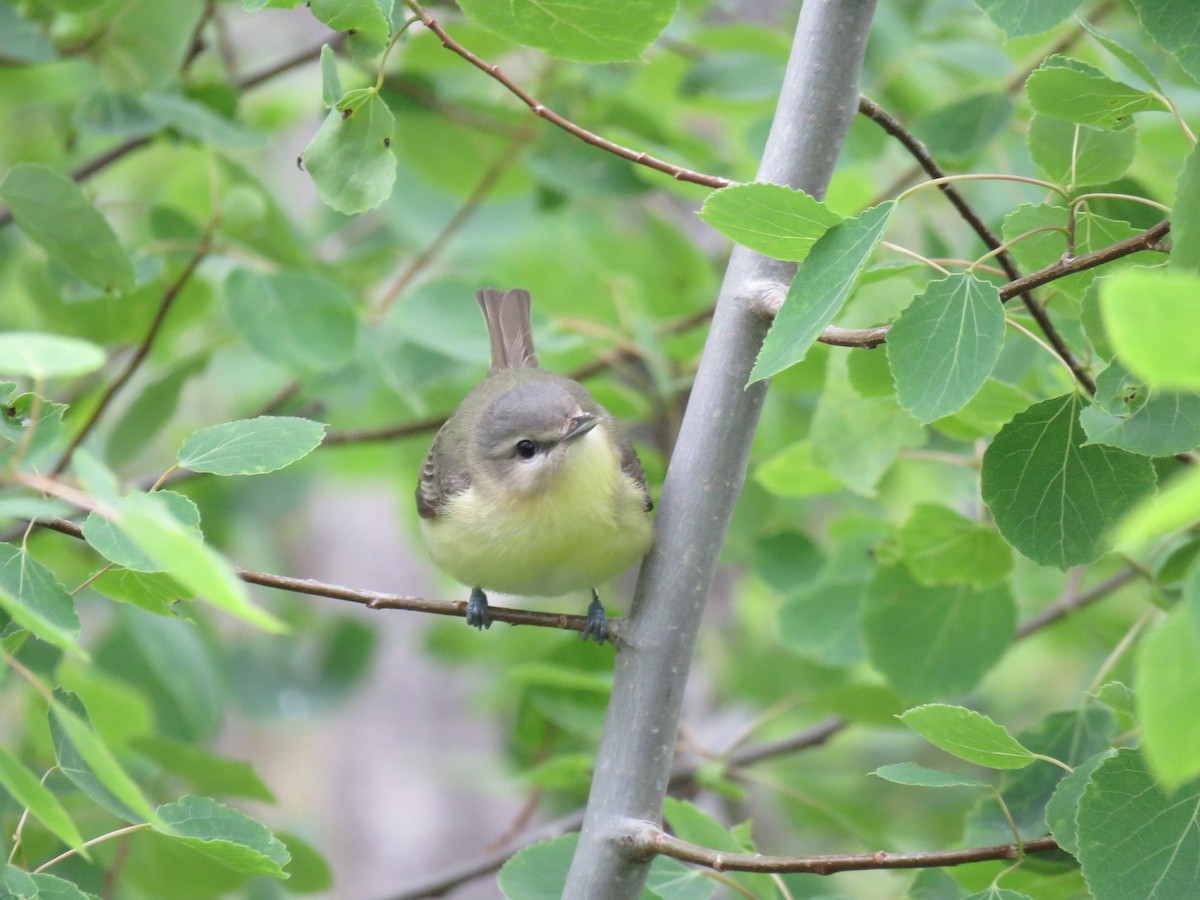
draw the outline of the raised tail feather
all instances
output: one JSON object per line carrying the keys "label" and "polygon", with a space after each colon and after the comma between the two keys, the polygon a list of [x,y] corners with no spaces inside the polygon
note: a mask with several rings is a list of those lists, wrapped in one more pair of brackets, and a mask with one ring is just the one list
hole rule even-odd
{"label": "raised tail feather", "polygon": [[528,291],[521,289],[514,289],[504,292],[494,289],[485,289],[477,292],[476,296],[484,316],[489,336],[491,351],[490,372],[514,368],[537,367],[537,357],[534,347],[530,313],[531,297]]}

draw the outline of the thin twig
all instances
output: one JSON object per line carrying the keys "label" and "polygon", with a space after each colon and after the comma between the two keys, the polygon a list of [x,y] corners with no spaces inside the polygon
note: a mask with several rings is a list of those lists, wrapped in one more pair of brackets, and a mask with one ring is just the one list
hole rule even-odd
{"label": "thin twig", "polygon": [[[876,123],[888,134],[896,139],[917,161],[923,170],[936,180],[947,178],[946,174],[931,156],[924,144],[893,116],[867,97],[860,97],[859,112]],[[1004,243],[986,224],[951,182],[940,181],[937,186],[990,251],[997,251],[996,259],[1012,282],[1020,281],[1021,274],[1010,254],[1003,249]],[[1031,288],[1024,288],[1017,294],[1054,349],[1071,371],[1078,382],[1091,394],[1095,394],[1095,381],[1076,358],[1041,305],[1029,292]]]}
{"label": "thin twig", "polygon": [[943,867],[1006,859],[1015,860],[1025,854],[1047,852],[1058,849],[1058,843],[1050,836],[1036,838],[1017,844],[1005,844],[952,850],[906,853],[877,852],[864,854],[809,856],[769,856],[752,853],[726,853],[712,850],[670,835],[651,823],[645,822],[638,825],[626,839],[633,849],[646,853],[660,854],[720,871],[739,871],[769,873],[802,873],[824,875],[847,871],[882,870]]}
{"label": "thin twig", "polygon": [[203,260],[211,250],[211,234],[205,234],[198,249],[177,277],[164,291],[161,302],[149,329],[123,370],[104,393],[84,424],[73,437],[52,471],[55,475],[59,474],[67,467],[74,452],[91,431],[116,395],[130,379],[147,356],[174,302]]}
{"label": "thin twig", "polygon": [[486,62],[454,40],[430,14],[415,0],[403,0],[420,18],[423,24],[441,40],[443,46],[479,69],[502,85],[525,104],[535,115],[548,121],[584,142],[629,161],[668,174],[677,180],[717,188],[727,187],[734,183],[728,179],[698,172],[674,165],[645,153],[622,146],[580,126],[547,107],[504,73],[497,65]]}

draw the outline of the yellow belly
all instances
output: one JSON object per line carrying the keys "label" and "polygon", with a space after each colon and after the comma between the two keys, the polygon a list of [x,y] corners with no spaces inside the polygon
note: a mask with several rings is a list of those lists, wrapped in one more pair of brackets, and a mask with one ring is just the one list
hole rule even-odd
{"label": "yellow belly", "polygon": [[620,469],[610,443],[587,436],[561,477],[549,489],[522,497],[476,485],[450,500],[436,518],[420,520],[422,531],[432,558],[439,567],[467,586],[526,596],[555,596],[604,583],[633,564],[648,551],[653,536],[641,491]]}

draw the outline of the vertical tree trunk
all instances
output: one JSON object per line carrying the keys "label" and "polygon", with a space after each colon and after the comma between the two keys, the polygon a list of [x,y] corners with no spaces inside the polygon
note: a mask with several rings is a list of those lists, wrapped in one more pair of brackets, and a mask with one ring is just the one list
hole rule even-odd
{"label": "vertical tree trunk", "polygon": [[[659,505],[655,546],[645,562],[616,661],[614,685],[583,827],[564,896],[570,900],[620,900],[639,896],[651,860],[636,858],[622,840],[635,820],[659,821],[673,756],[682,700],[699,626],[732,510],[743,484],[750,449],[767,384],[744,387],[768,325],[752,302],[769,290],[785,291],[796,267],[734,247]],[[859,76],[875,0],[804,0],[778,105],[757,178],[801,189],[819,198],[824,195],[847,130],[857,110]]]}

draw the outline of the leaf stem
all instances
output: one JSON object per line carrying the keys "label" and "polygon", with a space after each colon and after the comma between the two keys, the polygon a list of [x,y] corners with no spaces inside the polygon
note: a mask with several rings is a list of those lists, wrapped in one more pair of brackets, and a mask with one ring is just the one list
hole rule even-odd
{"label": "leaf stem", "polygon": [[406,20],[404,24],[392,35],[382,55],[379,65],[379,69],[375,89],[377,93],[380,90],[385,80],[385,67],[389,56],[398,40],[407,30],[411,26],[417,22],[421,21],[419,17],[415,15]]}
{"label": "leaf stem", "polygon": [[950,271],[933,260],[923,256],[916,252],[902,246],[889,241],[881,241],[879,246],[909,257],[925,265],[934,269],[941,274],[945,276],[950,276]]}
{"label": "leaf stem", "polygon": [[1006,181],[1029,184],[1041,187],[1058,194],[1065,199],[1069,199],[1068,193],[1062,188],[1050,182],[1030,177],[998,173],[965,173],[954,175],[945,175],[924,181],[900,193],[894,200],[899,203],[925,188],[964,181],[984,180],[989,181]]}
{"label": "leaf stem", "polygon": [[33,873],[38,874],[60,862],[75,855],[81,851],[103,842],[151,828],[151,823],[146,822],[132,825],[103,834],[85,842],[78,848],[72,848],[34,869]]}

